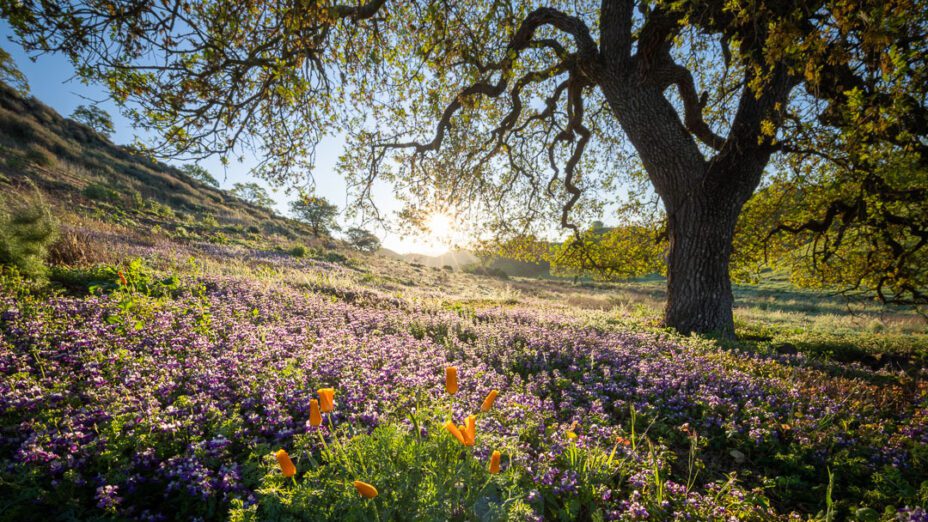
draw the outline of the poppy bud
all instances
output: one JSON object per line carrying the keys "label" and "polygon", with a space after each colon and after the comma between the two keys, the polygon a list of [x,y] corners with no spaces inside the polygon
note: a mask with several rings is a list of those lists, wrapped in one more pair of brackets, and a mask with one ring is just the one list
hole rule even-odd
{"label": "poppy bud", "polygon": [[446,390],[449,394],[453,395],[457,393],[458,389],[457,371],[456,367],[450,366],[445,369],[446,386]]}
{"label": "poppy bud", "polygon": [[285,449],[281,449],[276,452],[276,456],[277,460],[282,472],[283,476],[287,478],[292,477],[296,472],[296,468]]}
{"label": "poppy bud", "polygon": [[320,426],[322,423],[322,419],[320,411],[319,402],[315,399],[310,399],[310,416],[309,418],[311,426]]}
{"label": "poppy bud", "polygon": [[492,407],[498,395],[498,390],[492,390],[486,397],[481,407],[481,412],[488,412]]}
{"label": "poppy bud", "polygon": [[334,388],[324,388],[317,391],[319,397],[319,401],[321,408],[321,412],[326,413],[332,412],[334,409],[334,395],[335,391]]}
{"label": "poppy bud", "polygon": [[378,491],[373,485],[360,481],[355,480],[353,483],[359,494],[365,498],[372,499],[378,496]]}
{"label": "poppy bud", "polygon": [[500,458],[501,456],[499,451],[493,451],[490,459],[489,468],[489,474],[495,474],[499,473],[500,469]]}

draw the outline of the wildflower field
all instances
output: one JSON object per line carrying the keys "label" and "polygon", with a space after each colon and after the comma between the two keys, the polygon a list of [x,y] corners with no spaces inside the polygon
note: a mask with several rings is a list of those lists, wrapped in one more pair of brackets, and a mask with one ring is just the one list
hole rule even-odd
{"label": "wildflower field", "polygon": [[718,346],[712,341],[678,337],[652,327],[631,327],[623,311],[590,311],[531,295],[468,303],[455,295],[487,293],[488,279],[423,269],[417,284],[379,278],[360,263],[341,264],[234,246],[164,244],[148,247],[126,246],[112,263],[54,271],[44,286],[4,271],[0,297],[0,519],[273,520],[925,520],[928,497],[928,388],[923,371],[834,363],[800,353],[771,354]]}

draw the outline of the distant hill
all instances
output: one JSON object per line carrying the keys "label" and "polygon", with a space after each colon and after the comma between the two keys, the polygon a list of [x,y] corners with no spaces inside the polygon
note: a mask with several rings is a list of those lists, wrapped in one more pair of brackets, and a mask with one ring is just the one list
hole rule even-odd
{"label": "distant hill", "polygon": [[462,250],[448,252],[437,256],[431,256],[413,253],[407,254],[396,254],[403,260],[409,263],[417,263],[425,266],[440,268],[446,266],[450,266],[457,269],[473,263],[480,262],[478,258],[470,252]]}

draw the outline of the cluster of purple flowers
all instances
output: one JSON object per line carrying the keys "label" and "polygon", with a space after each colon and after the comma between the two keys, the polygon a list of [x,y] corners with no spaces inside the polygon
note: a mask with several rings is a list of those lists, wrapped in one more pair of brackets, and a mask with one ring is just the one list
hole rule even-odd
{"label": "cluster of purple flowers", "polygon": [[[212,506],[200,516],[219,516],[233,498],[254,503],[262,456],[308,430],[309,400],[317,387],[338,386],[336,421],[368,430],[384,422],[401,422],[413,407],[442,400],[443,367],[454,364],[460,371],[459,414],[495,389],[501,390],[494,415],[481,423],[481,430],[520,449],[512,463],[532,472],[535,488],[565,498],[578,493],[578,475],[557,465],[567,424],[577,421],[578,445],[610,448],[618,435],[628,433],[631,412],[659,426],[686,426],[719,443],[708,449],[720,472],[741,470],[780,451],[795,451],[814,466],[829,464],[840,447],[865,461],[870,472],[888,465],[913,473],[913,450],[928,443],[926,387],[907,389],[830,375],[797,357],[768,358],[683,342],[661,334],[624,332],[590,327],[573,317],[538,309],[489,309],[470,314],[428,307],[366,291],[364,299],[339,299],[292,284],[270,285],[230,278],[185,279],[180,295],[148,302],[143,315],[127,320],[113,296],[53,297],[25,302],[10,288],[0,294],[0,466],[11,474],[28,467],[49,492],[64,482],[88,489],[96,507],[131,517],[169,516],[177,510]],[[726,508],[711,504],[716,497],[668,483],[666,505],[646,506],[637,489],[646,485],[653,462],[629,457],[641,467],[621,489],[605,490],[597,497],[612,518],[646,519],[654,509],[671,511],[690,502],[705,513]],[[683,434],[668,432],[662,450],[686,452]],[[736,447],[749,461],[737,462],[728,455]],[[907,512],[914,521],[925,512],[917,507]],[[526,499],[531,504],[542,495],[533,489]]]}

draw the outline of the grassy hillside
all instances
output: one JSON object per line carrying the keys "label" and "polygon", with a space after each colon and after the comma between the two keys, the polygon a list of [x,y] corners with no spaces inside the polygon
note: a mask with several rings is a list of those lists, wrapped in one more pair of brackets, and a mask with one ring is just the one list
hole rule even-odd
{"label": "grassy hillside", "polygon": [[[679,336],[658,326],[664,281],[655,278],[619,283],[487,277],[382,255],[366,255],[310,239],[303,227],[187,179],[175,170],[137,157],[37,103],[7,96],[0,104],[3,203],[12,207],[35,196],[27,178],[37,185],[60,230],[44,257],[45,277],[26,277],[10,266],[0,267],[0,521],[27,520],[596,520],[923,520],[928,514],[928,338],[924,318],[914,313],[802,291],[772,277],[762,285],[737,288],[738,343]],[[354,484],[358,479],[377,487],[377,498],[363,498]],[[318,408],[332,388],[332,411],[317,415]]]}
{"label": "grassy hillside", "polygon": [[28,179],[38,185],[61,214],[85,216],[137,230],[149,231],[154,227],[166,234],[220,241],[225,237],[232,241],[252,239],[256,236],[277,241],[310,237],[309,230],[295,221],[283,218],[266,209],[251,205],[225,192],[191,179],[175,168],[134,153],[131,149],[113,144],[86,126],[63,117],[34,98],[25,99],[0,83],[0,182],[4,192],[25,190],[24,180]]}

